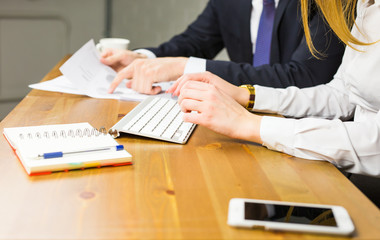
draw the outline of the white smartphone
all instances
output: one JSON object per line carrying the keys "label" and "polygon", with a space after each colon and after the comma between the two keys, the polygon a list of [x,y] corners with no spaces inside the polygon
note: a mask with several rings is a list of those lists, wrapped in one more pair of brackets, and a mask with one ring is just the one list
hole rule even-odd
{"label": "white smartphone", "polygon": [[343,207],[339,206],[311,204],[262,200],[236,198],[230,199],[228,214],[228,224],[235,227],[254,228],[263,228],[267,230],[304,232],[315,233],[339,235],[349,235],[353,233],[355,229],[347,211]]}

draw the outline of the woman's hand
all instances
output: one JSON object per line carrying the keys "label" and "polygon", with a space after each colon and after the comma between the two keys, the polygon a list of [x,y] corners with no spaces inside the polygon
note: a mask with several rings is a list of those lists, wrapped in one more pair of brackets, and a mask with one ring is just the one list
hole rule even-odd
{"label": "woman's hand", "polygon": [[203,73],[187,74],[179,78],[167,91],[167,93],[171,93],[175,96],[179,96],[185,84],[190,81],[197,81],[206,83],[210,84],[214,86],[219,90],[223,92],[228,95],[241,105],[246,106],[249,100],[249,93],[246,89],[240,88],[209,72],[205,72]]}
{"label": "woman's hand", "polygon": [[260,136],[260,129],[261,117],[251,113],[244,108],[228,95],[221,91],[214,85],[200,81],[191,81],[189,80],[182,84],[178,101],[184,114],[184,121],[190,122],[204,126],[214,131],[231,137],[262,143]]}

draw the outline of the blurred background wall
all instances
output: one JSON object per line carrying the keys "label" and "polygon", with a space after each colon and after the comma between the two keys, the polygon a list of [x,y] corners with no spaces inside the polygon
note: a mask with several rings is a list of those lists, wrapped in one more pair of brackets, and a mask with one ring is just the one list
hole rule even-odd
{"label": "blurred background wall", "polygon": [[111,35],[116,36],[125,37],[131,40],[131,48],[155,46],[167,40],[175,34],[182,32],[202,11],[206,5],[207,0],[113,0],[112,3]]}
{"label": "blurred background wall", "polygon": [[[66,54],[73,53],[86,42],[92,38],[96,41],[103,37],[119,37],[131,39],[130,48],[155,46],[167,40],[174,35],[183,31],[203,10],[208,0],[0,0],[0,120],[7,115],[30,90],[28,84],[39,82],[50,69]],[[222,53],[218,58],[223,60],[226,53]]]}

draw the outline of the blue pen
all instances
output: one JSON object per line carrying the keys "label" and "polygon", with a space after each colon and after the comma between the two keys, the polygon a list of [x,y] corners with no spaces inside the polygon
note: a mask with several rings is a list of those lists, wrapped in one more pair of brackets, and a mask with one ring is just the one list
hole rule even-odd
{"label": "blue pen", "polygon": [[85,149],[76,151],[64,152],[61,151],[57,152],[52,152],[40,154],[36,157],[39,158],[47,159],[54,158],[59,158],[65,156],[63,155],[73,154],[86,153],[100,151],[115,150],[117,151],[124,150],[124,146],[122,145],[115,145],[117,146],[112,146],[95,148]]}

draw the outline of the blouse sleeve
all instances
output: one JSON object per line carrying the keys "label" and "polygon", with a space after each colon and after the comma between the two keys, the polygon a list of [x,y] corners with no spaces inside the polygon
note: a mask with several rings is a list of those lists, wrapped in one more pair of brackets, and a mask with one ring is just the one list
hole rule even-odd
{"label": "blouse sleeve", "polygon": [[334,80],[327,84],[313,87],[300,89],[296,87],[289,87],[285,89],[278,89],[266,87],[256,85],[256,102],[253,110],[258,112],[275,113],[285,116],[289,116],[297,118],[306,117],[317,116],[320,118],[332,119],[337,118],[344,119],[348,119],[352,118],[354,112],[355,106],[350,103],[346,83],[339,78],[339,70]]}
{"label": "blouse sleeve", "polygon": [[380,177],[380,112],[376,112],[359,122],[343,122],[339,119],[331,120],[308,118],[298,120],[272,117],[263,117],[260,131],[263,145],[270,149],[280,151],[298,157],[313,160],[326,160],[341,168],[349,172]]}

